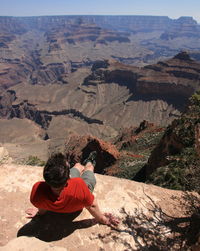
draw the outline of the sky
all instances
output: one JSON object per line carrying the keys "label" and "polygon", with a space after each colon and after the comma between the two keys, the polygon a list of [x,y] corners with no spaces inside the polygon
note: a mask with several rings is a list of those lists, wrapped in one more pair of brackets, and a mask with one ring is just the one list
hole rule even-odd
{"label": "sky", "polygon": [[174,19],[183,16],[192,16],[200,24],[200,0],[0,0],[0,16],[32,16],[55,15],[121,15],[145,15],[168,16]]}

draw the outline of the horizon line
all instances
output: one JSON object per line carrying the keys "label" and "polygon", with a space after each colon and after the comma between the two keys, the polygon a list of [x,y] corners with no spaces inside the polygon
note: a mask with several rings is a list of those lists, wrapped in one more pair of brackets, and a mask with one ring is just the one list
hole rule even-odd
{"label": "horizon line", "polygon": [[0,17],[41,17],[58,16],[141,16],[158,17],[167,17],[171,19],[178,19],[182,17],[189,17],[195,19],[193,16],[185,16],[185,15],[177,17],[178,18],[172,18],[167,15],[159,15],[143,14],[55,14],[47,15],[49,14],[45,15],[45,14],[43,15],[18,15],[20,16],[16,15],[0,15]]}

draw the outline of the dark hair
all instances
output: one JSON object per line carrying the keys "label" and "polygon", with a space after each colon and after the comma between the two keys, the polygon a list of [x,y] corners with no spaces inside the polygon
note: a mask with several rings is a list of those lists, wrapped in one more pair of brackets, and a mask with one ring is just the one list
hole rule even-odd
{"label": "dark hair", "polygon": [[43,172],[43,176],[45,180],[47,183],[48,184],[53,187],[59,187],[65,184],[66,182],[69,178],[69,165],[66,164],[66,160],[65,156],[61,153],[55,153],[57,154],[53,154],[47,161],[44,168]]}

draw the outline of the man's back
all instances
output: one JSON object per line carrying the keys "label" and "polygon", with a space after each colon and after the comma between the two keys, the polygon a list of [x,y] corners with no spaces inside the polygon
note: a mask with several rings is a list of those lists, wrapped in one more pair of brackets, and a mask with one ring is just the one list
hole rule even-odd
{"label": "man's back", "polygon": [[32,203],[35,207],[40,208],[51,211],[62,213],[69,213],[81,210],[85,207],[91,206],[93,202],[94,198],[94,196],[90,191],[84,181],[80,178],[70,178],[67,182],[66,184],[59,195],[54,194],[50,186],[45,182],[38,182],[33,186],[30,199]]}

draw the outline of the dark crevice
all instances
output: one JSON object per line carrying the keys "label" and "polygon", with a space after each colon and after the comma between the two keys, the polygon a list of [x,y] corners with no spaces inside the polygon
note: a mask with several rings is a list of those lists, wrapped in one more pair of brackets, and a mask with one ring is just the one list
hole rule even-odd
{"label": "dark crevice", "polygon": [[47,129],[54,115],[55,116],[66,115],[70,115],[73,117],[78,118],[88,123],[89,124],[98,124],[102,125],[103,121],[97,119],[93,119],[88,117],[84,115],[80,112],[74,109],[71,109],[59,111],[51,111],[53,112],[36,110],[35,105],[24,102],[21,103],[17,105],[12,105],[11,109],[8,113],[7,115],[7,119],[18,118],[26,118],[31,120],[40,125],[42,128]]}
{"label": "dark crevice", "polygon": [[49,112],[47,111],[41,111],[39,112],[44,113],[48,115],[56,115],[54,116],[63,115],[73,115],[71,116],[79,118],[83,120],[89,124],[94,124],[92,123],[103,125],[103,121],[97,119],[93,119],[88,117],[84,115],[80,112],[74,109],[66,109],[68,110],[56,111]]}

